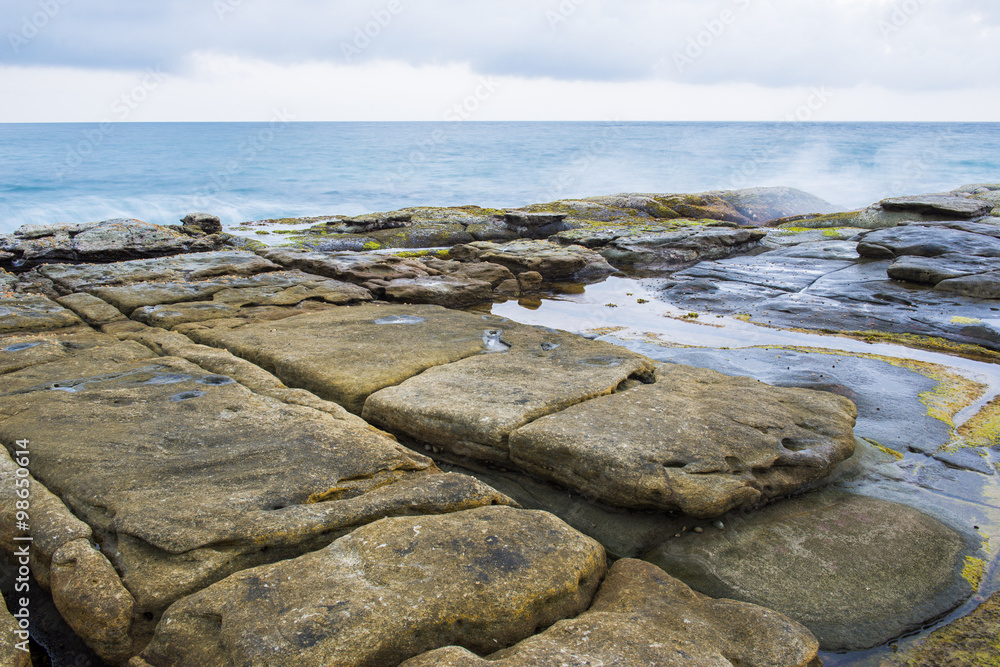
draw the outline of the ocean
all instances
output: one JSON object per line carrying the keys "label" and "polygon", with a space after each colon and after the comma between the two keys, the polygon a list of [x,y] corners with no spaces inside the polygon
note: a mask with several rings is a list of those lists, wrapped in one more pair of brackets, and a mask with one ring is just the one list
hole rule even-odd
{"label": "ocean", "polygon": [[226,225],[267,218],[362,213],[420,205],[477,205],[510,207],[565,198],[628,192],[690,192],[783,184],[803,189],[846,209],[862,207],[886,197],[948,190],[968,183],[1000,181],[1000,123],[952,123],[484,122],[314,123],[286,122],[278,115],[269,123],[0,124],[0,233],[7,233],[26,223],[86,222],[129,216],[160,224],[173,224],[190,211],[218,214]]}

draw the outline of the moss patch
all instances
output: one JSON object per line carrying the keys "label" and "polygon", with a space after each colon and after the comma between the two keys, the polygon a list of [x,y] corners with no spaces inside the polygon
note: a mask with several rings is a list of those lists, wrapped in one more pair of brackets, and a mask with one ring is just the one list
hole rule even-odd
{"label": "moss patch", "polygon": [[901,460],[905,458],[904,454],[885,446],[873,439],[867,438],[862,438],[876,449],[898,460]]}
{"label": "moss patch", "polygon": [[[786,349],[806,353],[813,353],[869,359],[880,361],[924,375],[937,383],[933,389],[920,393],[918,399],[926,406],[928,415],[945,423],[955,429],[954,418],[959,412],[979,399],[986,390],[986,386],[951,371],[947,367],[937,364],[909,359],[892,357],[874,354],[795,346],[762,346],[766,349]],[[873,442],[876,447],[881,446]],[[888,449],[888,453],[895,453]]]}
{"label": "moss patch", "polygon": [[1000,667],[1000,592],[982,604],[971,614],[931,634],[922,644],[880,663],[881,667]]}
{"label": "moss patch", "polygon": [[1000,446],[1000,397],[989,403],[967,422],[958,429],[958,433],[963,439],[967,446],[990,448]]}

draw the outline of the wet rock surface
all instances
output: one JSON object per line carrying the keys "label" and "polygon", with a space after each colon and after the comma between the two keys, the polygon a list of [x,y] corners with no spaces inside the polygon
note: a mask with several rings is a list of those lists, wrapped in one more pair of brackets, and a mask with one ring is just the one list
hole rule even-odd
{"label": "wet rock surface", "polygon": [[93,223],[48,225],[24,225],[9,236],[0,238],[0,250],[6,258],[4,262],[6,266],[21,269],[43,263],[57,261],[92,262],[109,262],[190,252],[211,251],[243,243],[228,234],[209,233],[198,238],[194,238],[176,228],[159,226],[132,219],[114,219]]}
{"label": "wet rock surface", "polygon": [[696,311],[747,316],[752,321],[775,326],[840,331],[910,334],[946,339],[957,343],[979,345],[993,350],[1000,349],[1000,330],[992,313],[999,306],[993,301],[966,297],[959,294],[891,279],[887,273],[892,264],[892,259],[846,259],[844,241],[809,243],[750,256],[701,263],[690,269],[674,273],[663,294],[663,299],[682,308]]}
{"label": "wet rock surface", "polygon": [[[399,256],[367,252],[332,253],[283,248],[198,252],[104,264],[45,263],[5,280],[0,315],[0,434],[6,446],[23,437],[32,440],[33,577],[59,616],[110,664],[272,664],[275,648],[282,664],[395,664],[409,658],[446,664],[558,664],[573,652],[582,664],[613,660],[669,664],[679,650],[708,664],[811,664],[818,634],[824,647],[856,648],[891,639],[947,611],[994,584],[978,539],[998,531],[993,412],[956,426],[957,411],[984,390],[925,366],[792,350],[692,350],[615,345],[485,314],[481,304],[518,296],[529,309],[560,280],[596,281],[614,270],[601,252],[627,245],[659,272],[672,272],[689,249],[697,264],[673,275],[665,294],[687,310],[740,313],[770,325],[931,335],[988,346],[995,321],[989,300],[946,288],[949,281],[988,281],[997,228],[990,218],[939,220],[942,213],[878,210],[919,221],[854,239],[857,229],[745,229],[772,216],[824,213],[791,191],[620,196],[499,210],[466,207],[330,219],[326,237],[428,233],[510,241],[517,224],[568,226],[555,239],[476,244]],[[646,557],[685,580],[697,594],[649,564],[626,562],[590,604],[604,571],[604,547],[613,558]],[[9,465],[1,476],[0,546],[10,553],[14,522]],[[208,216],[171,231],[194,243],[212,236]],[[996,190],[971,186],[957,197],[989,202]],[[721,370],[724,375],[672,364],[656,367],[651,358]],[[36,240],[70,232],[26,230]],[[858,241],[880,254],[881,259],[858,255]]]}
{"label": "wet rock surface", "polygon": [[960,605],[973,591],[961,574],[962,555],[969,550],[962,536],[932,517],[898,504],[827,490],[767,507],[743,518],[730,517],[724,531],[689,534],[661,545],[644,557],[671,574],[707,595],[751,602],[780,612],[810,628],[825,650],[847,650],[874,647]]}
{"label": "wet rock surface", "polygon": [[433,666],[476,667],[491,665],[502,667],[581,667],[600,664],[726,667],[736,665],[767,667],[806,667],[817,664],[817,641],[804,627],[774,612],[752,605],[726,600],[713,600],[700,595],[651,564],[633,560],[620,560],[612,566],[591,607],[575,619],[561,621],[542,633],[483,659],[467,650],[456,647],[443,648],[406,661],[404,667],[429,667]]}
{"label": "wet rock surface", "polygon": [[1000,592],[995,594],[969,615],[956,621],[949,626],[936,631],[914,648],[902,652],[898,657],[881,662],[880,667],[942,667],[987,666],[995,662],[1000,654]]}
{"label": "wet rock surface", "polygon": [[493,506],[444,516],[388,519],[357,529],[324,549],[278,564],[245,570],[172,606],[142,658],[155,667],[235,663],[253,665],[388,665],[440,646],[457,644],[482,653],[509,646],[560,619],[585,611],[606,570],[603,548],[549,514]]}

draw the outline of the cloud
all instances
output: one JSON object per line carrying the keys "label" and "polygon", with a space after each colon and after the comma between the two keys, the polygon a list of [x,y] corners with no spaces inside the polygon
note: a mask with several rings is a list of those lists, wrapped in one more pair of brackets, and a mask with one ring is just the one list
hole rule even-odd
{"label": "cloud", "polygon": [[[176,0],[154,4],[119,0],[5,0],[0,64],[126,70],[156,67],[187,76],[195,54],[207,52],[289,68],[314,63],[357,66],[392,61],[411,67],[469,67],[476,74],[556,81],[627,82],[656,81],[700,85],[729,84],[769,87],[824,85],[843,87],[868,85],[903,91],[966,89],[1000,78],[1000,8],[977,0],[828,0],[808,3],[797,0],[545,0],[369,0],[349,3],[318,0],[289,0],[279,3],[256,0]],[[30,39],[24,37],[25,26],[38,28]]]}

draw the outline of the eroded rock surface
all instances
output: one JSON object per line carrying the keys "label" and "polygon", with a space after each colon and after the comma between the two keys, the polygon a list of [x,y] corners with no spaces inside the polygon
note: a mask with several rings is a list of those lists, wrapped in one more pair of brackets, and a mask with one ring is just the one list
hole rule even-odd
{"label": "eroded rock surface", "polygon": [[510,438],[510,458],[515,464],[534,474],[553,479],[588,496],[618,506],[680,511],[695,517],[712,517],[737,507],[784,495],[827,475],[854,452],[853,428],[857,410],[847,399],[827,393],[804,390],[775,388],[747,378],[731,378],[712,371],[665,364],[657,368],[655,384],[644,385],[578,405],[538,420],[514,432]]}
{"label": "eroded rock surface", "polygon": [[782,501],[744,517],[730,517],[724,531],[690,532],[655,549],[644,557],[700,592],[712,596],[746,601],[773,609],[805,625],[815,634],[824,650],[855,650],[879,645],[957,606],[973,592],[961,573],[968,547],[961,535],[930,516],[900,504],[831,490]]}
{"label": "eroded rock surface", "polygon": [[290,386],[304,388],[359,415],[368,396],[381,389],[397,384],[432,367],[486,352],[484,334],[506,320],[444,309],[438,306],[407,306],[386,304],[333,309],[286,318],[279,321],[225,320],[182,327],[183,332],[198,342],[226,349],[272,372]]}
{"label": "eroded rock surface", "polygon": [[182,358],[156,357],[148,348],[132,341],[88,348],[68,357],[5,374],[0,383],[0,436],[6,444],[23,438],[32,442],[32,471],[90,526],[136,602],[132,633],[140,641],[166,605],[238,570],[317,549],[347,531],[384,516],[446,512],[507,501],[496,492],[465,476],[441,474],[430,460],[405,449],[380,432],[350,420],[257,395],[228,377],[209,373]]}
{"label": "eroded rock surface", "polygon": [[9,262],[21,268],[43,262],[64,261],[91,262],[110,262],[183,253],[217,250],[240,242],[228,234],[213,233],[196,238],[182,232],[178,229],[156,225],[133,219],[113,219],[100,222],[77,224],[39,225],[25,225],[14,232],[12,236],[4,238],[0,248]]}
{"label": "eroded rock surface", "polygon": [[458,644],[481,653],[512,645],[556,621],[585,611],[606,570],[603,547],[546,513],[494,506],[436,517],[389,518],[357,529],[324,549],[287,561],[240,572],[171,606],[142,658],[155,667],[225,664],[346,667],[394,664],[436,647]]}
{"label": "eroded rock surface", "polygon": [[714,600],[698,594],[649,563],[625,559],[612,566],[591,607],[575,619],[560,621],[544,632],[507,649],[491,654],[487,660],[459,647],[446,647],[406,661],[403,667],[591,667],[595,665],[654,665],[666,667],[807,667],[820,664],[817,658],[818,643],[806,628],[779,614],[754,605],[727,600]]}
{"label": "eroded rock surface", "polygon": [[550,241],[532,240],[523,240],[500,244],[489,242],[478,242],[457,246],[451,250],[451,258],[465,262],[487,262],[504,266],[514,273],[537,272],[547,280],[573,280],[586,282],[601,279],[617,271],[598,254],[584,247],[575,245],[563,246]]}
{"label": "eroded rock surface", "polygon": [[617,390],[622,383],[652,379],[652,367],[645,358],[609,344],[584,339],[574,335],[511,323],[496,329],[496,353],[478,355],[430,369],[397,385],[388,387],[370,396],[365,404],[362,416],[371,423],[422,442],[439,446],[452,453],[484,460],[509,461],[508,438],[512,432],[535,419]]}

